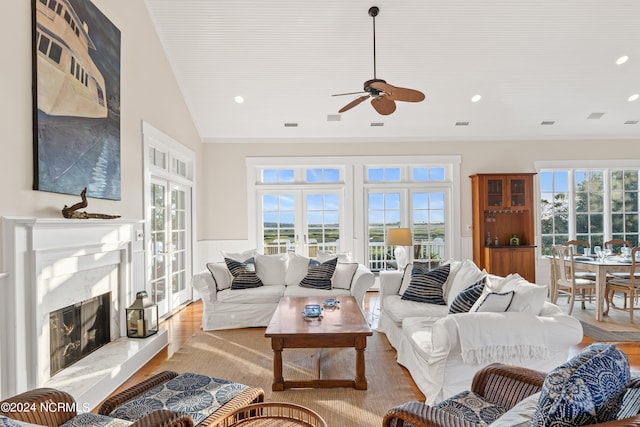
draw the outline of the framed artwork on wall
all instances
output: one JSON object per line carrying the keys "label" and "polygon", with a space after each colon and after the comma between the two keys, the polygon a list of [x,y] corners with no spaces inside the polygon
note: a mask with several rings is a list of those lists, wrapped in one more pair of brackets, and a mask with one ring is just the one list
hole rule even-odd
{"label": "framed artwork on wall", "polygon": [[121,200],[120,128],[120,30],[89,0],[32,0],[33,40],[32,68],[33,72],[34,182],[32,187],[36,190],[78,195],[86,187],[88,197]]}

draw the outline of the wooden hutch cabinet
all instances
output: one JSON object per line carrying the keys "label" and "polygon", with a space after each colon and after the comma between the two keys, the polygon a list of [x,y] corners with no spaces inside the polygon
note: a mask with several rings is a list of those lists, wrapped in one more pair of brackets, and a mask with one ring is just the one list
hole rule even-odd
{"label": "wooden hutch cabinet", "polygon": [[[474,261],[480,268],[484,268],[490,273],[501,276],[505,276],[511,273],[517,273],[531,282],[535,282],[535,247],[533,197],[533,177],[535,173],[512,174],[476,174],[471,176],[472,183],[473,235],[473,253]],[[510,241],[514,235],[518,243]]]}

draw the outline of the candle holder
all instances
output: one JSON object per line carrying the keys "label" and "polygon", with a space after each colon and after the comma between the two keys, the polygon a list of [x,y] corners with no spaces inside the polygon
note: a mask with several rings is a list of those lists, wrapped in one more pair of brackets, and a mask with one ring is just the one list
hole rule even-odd
{"label": "candle holder", "polygon": [[158,306],[152,302],[146,291],[136,292],[136,300],[126,309],[127,327],[127,337],[134,338],[145,338],[158,332]]}

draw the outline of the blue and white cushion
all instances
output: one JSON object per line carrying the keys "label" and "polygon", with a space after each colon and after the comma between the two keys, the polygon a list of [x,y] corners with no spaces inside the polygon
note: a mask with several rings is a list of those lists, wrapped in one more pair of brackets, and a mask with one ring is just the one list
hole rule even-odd
{"label": "blue and white cushion", "polygon": [[337,257],[318,265],[310,265],[307,274],[300,283],[300,287],[327,290],[332,289],[332,278],[336,268],[337,262]]}
{"label": "blue and white cushion", "polygon": [[263,286],[263,283],[257,275],[255,269],[255,264],[253,258],[244,262],[242,262],[229,258],[225,258],[225,262],[233,277],[231,285],[231,289],[245,289]]}
{"label": "blue and white cushion", "polygon": [[15,420],[10,418],[3,415],[0,415],[0,427],[37,427],[38,425]]}
{"label": "blue and white cushion", "polygon": [[411,280],[401,299],[404,300],[441,305],[446,305],[443,287],[447,280],[450,270],[450,265],[448,264],[438,267],[432,270],[428,270],[428,264],[424,263],[414,263],[411,275]]}
{"label": "blue and white cushion", "polygon": [[483,425],[488,425],[492,423],[502,415],[507,412],[506,408],[493,404],[487,401],[481,396],[471,391],[464,391],[433,406],[443,411],[471,423]]}
{"label": "blue and white cushion", "polygon": [[148,391],[136,398],[116,408],[109,416],[131,421],[135,421],[152,412],[159,409],[165,409],[185,413],[191,417],[196,426],[219,408],[248,387],[245,385],[193,373],[184,373]]}
{"label": "blue and white cushion", "polygon": [[89,413],[82,413],[77,415],[62,425],[61,427],[125,427],[134,423],[131,421],[115,418],[104,415]]}
{"label": "blue and white cushion", "polygon": [[452,302],[449,309],[449,314],[465,313],[470,311],[470,310],[482,294],[486,283],[486,278],[483,278],[469,286],[457,295]]}
{"label": "blue and white cushion", "polygon": [[545,379],[533,421],[532,426],[537,427],[547,426],[566,427],[603,423],[617,419],[630,377],[629,361],[624,353],[611,344],[596,343],[591,345],[569,361],[550,372]]}

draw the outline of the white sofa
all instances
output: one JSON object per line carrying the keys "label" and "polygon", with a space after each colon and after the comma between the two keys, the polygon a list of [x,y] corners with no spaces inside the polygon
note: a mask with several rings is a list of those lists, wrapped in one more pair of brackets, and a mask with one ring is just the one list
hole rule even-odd
{"label": "white sofa", "polygon": [[[385,333],[390,343],[397,351],[397,362],[408,369],[418,387],[426,397],[426,403],[431,405],[469,388],[474,374],[483,366],[495,362],[521,365],[541,371],[549,371],[567,360],[570,347],[581,342],[583,335],[582,326],[578,320],[563,313],[560,308],[546,301],[547,288],[529,283],[518,275],[511,275],[506,278],[490,275],[478,269],[471,260],[450,262],[450,274],[443,288],[446,305],[439,305],[403,300],[401,295],[410,281],[411,265],[404,272],[388,271],[380,272],[380,314],[378,330]],[[480,300],[470,312],[449,314],[450,306],[460,292],[484,277],[486,282],[480,301],[488,293],[512,295],[512,302],[506,312],[473,312]]]}
{"label": "white sofa", "polygon": [[279,302],[282,297],[303,297],[316,296],[324,298],[331,297],[353,296],[362,309],[365,293],[374,283],[373,273],[361,263],[338,262],[331,281],[331,289],[314,289],[299,286],[301,280],[306,276],[310,262],[309,258],[291,254],[268,255],[254,254],[244,254],[243,259],[249,256],[254,259],[256,273],[262,282],[263,286],[247,289],[230,289],[232,276],[224,262],[206,264],[208,269],[195,275],[192,282],[194,288],[202,298],[203,303],[202,330],[213,330],[267,326]]}

